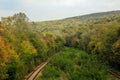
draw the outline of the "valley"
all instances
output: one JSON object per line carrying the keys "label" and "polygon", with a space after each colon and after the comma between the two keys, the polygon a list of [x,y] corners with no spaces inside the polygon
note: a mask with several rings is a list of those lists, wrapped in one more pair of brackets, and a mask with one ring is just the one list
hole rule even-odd
{"label": "valley", "polygon": [[120,72],[120,67],[119,69],[120,63],[120,11],[118,10],[119,11],[114,11],[97,13],[89,14],[81,16],[72,17],[59,20],[46,21],[40,22],[35,22],[29,21],[29,19],[25,13],[17,13],[12,16],[4,17],[1,18],[0,25],[0,80],[21,80],[25,79],[27,75],[33,71],[38,65],[47,60],[50,59],[49,63],[46,65],[42,72],[42,76],[40,76],[35,80],[111,80],[115,78],[113,76],[112,79],[108,71],[112,68],[113,69],[119,74]]}

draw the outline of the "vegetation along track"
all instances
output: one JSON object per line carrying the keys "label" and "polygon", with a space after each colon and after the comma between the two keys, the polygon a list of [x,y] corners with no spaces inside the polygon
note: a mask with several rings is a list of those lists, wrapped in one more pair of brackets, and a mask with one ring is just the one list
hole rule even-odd
{"label": "vegetation along track", "polygon": [[33,70],[35,71],[33,71],[29,74],[25,80],[35,80],[35,79],[37,76],[47,64],[49,62],[44,62],[42,63]]}
{"label": "vegetation along track", "polygon": [[109,70],[109,73],[115,77],[119,79],[120,79],[120,75],[118,74],[114,71],[113,70]]}

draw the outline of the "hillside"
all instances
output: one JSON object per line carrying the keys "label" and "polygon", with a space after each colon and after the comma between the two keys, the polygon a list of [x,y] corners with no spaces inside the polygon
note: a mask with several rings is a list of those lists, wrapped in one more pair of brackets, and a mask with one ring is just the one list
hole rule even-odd
{"label": "hillside", "polygon": [[[70,30],[71,30],[72,28],[74,32],[71,33],[74,33],[77,29],[79,31],[80,28],[83,27],[89,27],[93,25],[100,24],[100,23],[103,24],[110,22],[117,21],[119,21],[120,17],[120,11],[109,11],[111,12],[107,12],[95,13],[86,15],[73,17],[64,19],[51,21],[38,22],[36,23],[37,22],[33,23],[36,24],[36,28],[38,32],[42,30],[42,31],[46,30],[44,31],[50,30],[48,31],[53,30],[51,31],[58,33],[56,32],[61,33],[67,33],[66,29],[65,31],[66,28]],[[75,29],[76,29],[75,31],[74,30]]]}
{"label": "hillside", "polygon": [[[0,42],[1,46],[0,47],[0,80],[20,80],[26,77],[27,74],[31,72],[34,68],[42,62],[47,60],[47,59],[60,52],[65,47],[71,47],[83,51],[87,52],[84,54],[89,56],[94,55],[99,59],[97,59],[101,64],[105,64],[103,67],[105,66],[105,68],[109,66],[109,68],[111,67],[120,72],[120,67],[119,69],[120,63],[120,11],[111,11],[109,12],[96,13],[80,16],[74,17],[58,20],[51,21],[37,22],[30,22],[27,16],[23,13],[18,13],[12,16],[2,18],[0,24]],[[101,80],[105,77],[102,75],[107,73],[106,72],[100,73],[102,74],[97,73],[97,70],[94,70],[94,73],[96,73],[96,75],[100,76]],[[80,75],[85,78],[85,74],[89,76],[86,71],[86,73]],[[87,64],[89,69],[90,67],[94,65],[90,65],[94,60],[89,64]],[[74,80],[74,75],[73,78],[71,76],[71,80]],[[76,57],[77,61],[78,60],[80,59]],[[93,78],[96,78],[94,74]],[[83,64],[83,66],[87,66],[85,65]],[[100,70],[102,71],[102,67]],[[99,64],[98,66],[95,67],[99,67]],[[74,64],[73,61],[72,64]],[[78,68],[73,68],[76,69]],[[70,77],[69,75],[68,78]]]}
{"label": "hillside", "polygon": [[[93,17],[94,18],[103,18],[108,17],[106,18],[119,17],[120,15],[120,10],[116,10],[118,11],[114,11],[104,12],[94,13],[81,16],[71,17],[73,18],[82,20],[89,19]],[[70,19],[69,17],[68,19]]]}

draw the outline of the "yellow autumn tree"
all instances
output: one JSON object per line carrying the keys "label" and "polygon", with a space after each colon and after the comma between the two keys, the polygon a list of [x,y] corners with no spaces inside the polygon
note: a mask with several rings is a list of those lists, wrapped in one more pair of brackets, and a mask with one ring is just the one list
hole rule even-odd
{"label": "yellow autumn tree", "polygon": [[21,44],[23,53],[28,54],[28,55],[31,54],[36,54],[37,52],[33,45],[27,40],[24,40],[24,42],[23,40]]}
{"label": "yellow autumn tree", "polygon": [[0,36],[0,80],[2,80],[6,79],[8,75],[7,74],[7,65],[5,65],[9,62],[17,60],[19,56],[17,54],[13,48],[6,40],[3,36]]}
{"label": "yellow autumn tree", "polygon": [[112,53],[110,57],[111,61],[116,62],[120,64],[120,39],[116,41],[112,46]]}

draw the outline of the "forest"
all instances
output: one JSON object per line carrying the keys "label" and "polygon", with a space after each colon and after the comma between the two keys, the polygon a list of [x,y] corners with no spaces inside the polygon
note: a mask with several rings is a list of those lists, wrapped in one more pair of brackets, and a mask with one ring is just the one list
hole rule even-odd
{"label": "forest", "polygon": [[113,69],[120,73],[120,11],[109,11],[111,12],[107,12],[95,13],[86,15],[67,18],[59,20],[55,20],[39,22],[31,22],[25,13],[20,12],[8,17],[2,17],[0,23],[0,80],[22,80],[37,66],[44,61],[48,60],[50,57],[51,59],[50,61],[43,71],[43,75],[38,78],[37,80],[110,80],[110,75],[109,77],[108,71],[109,69]]}

